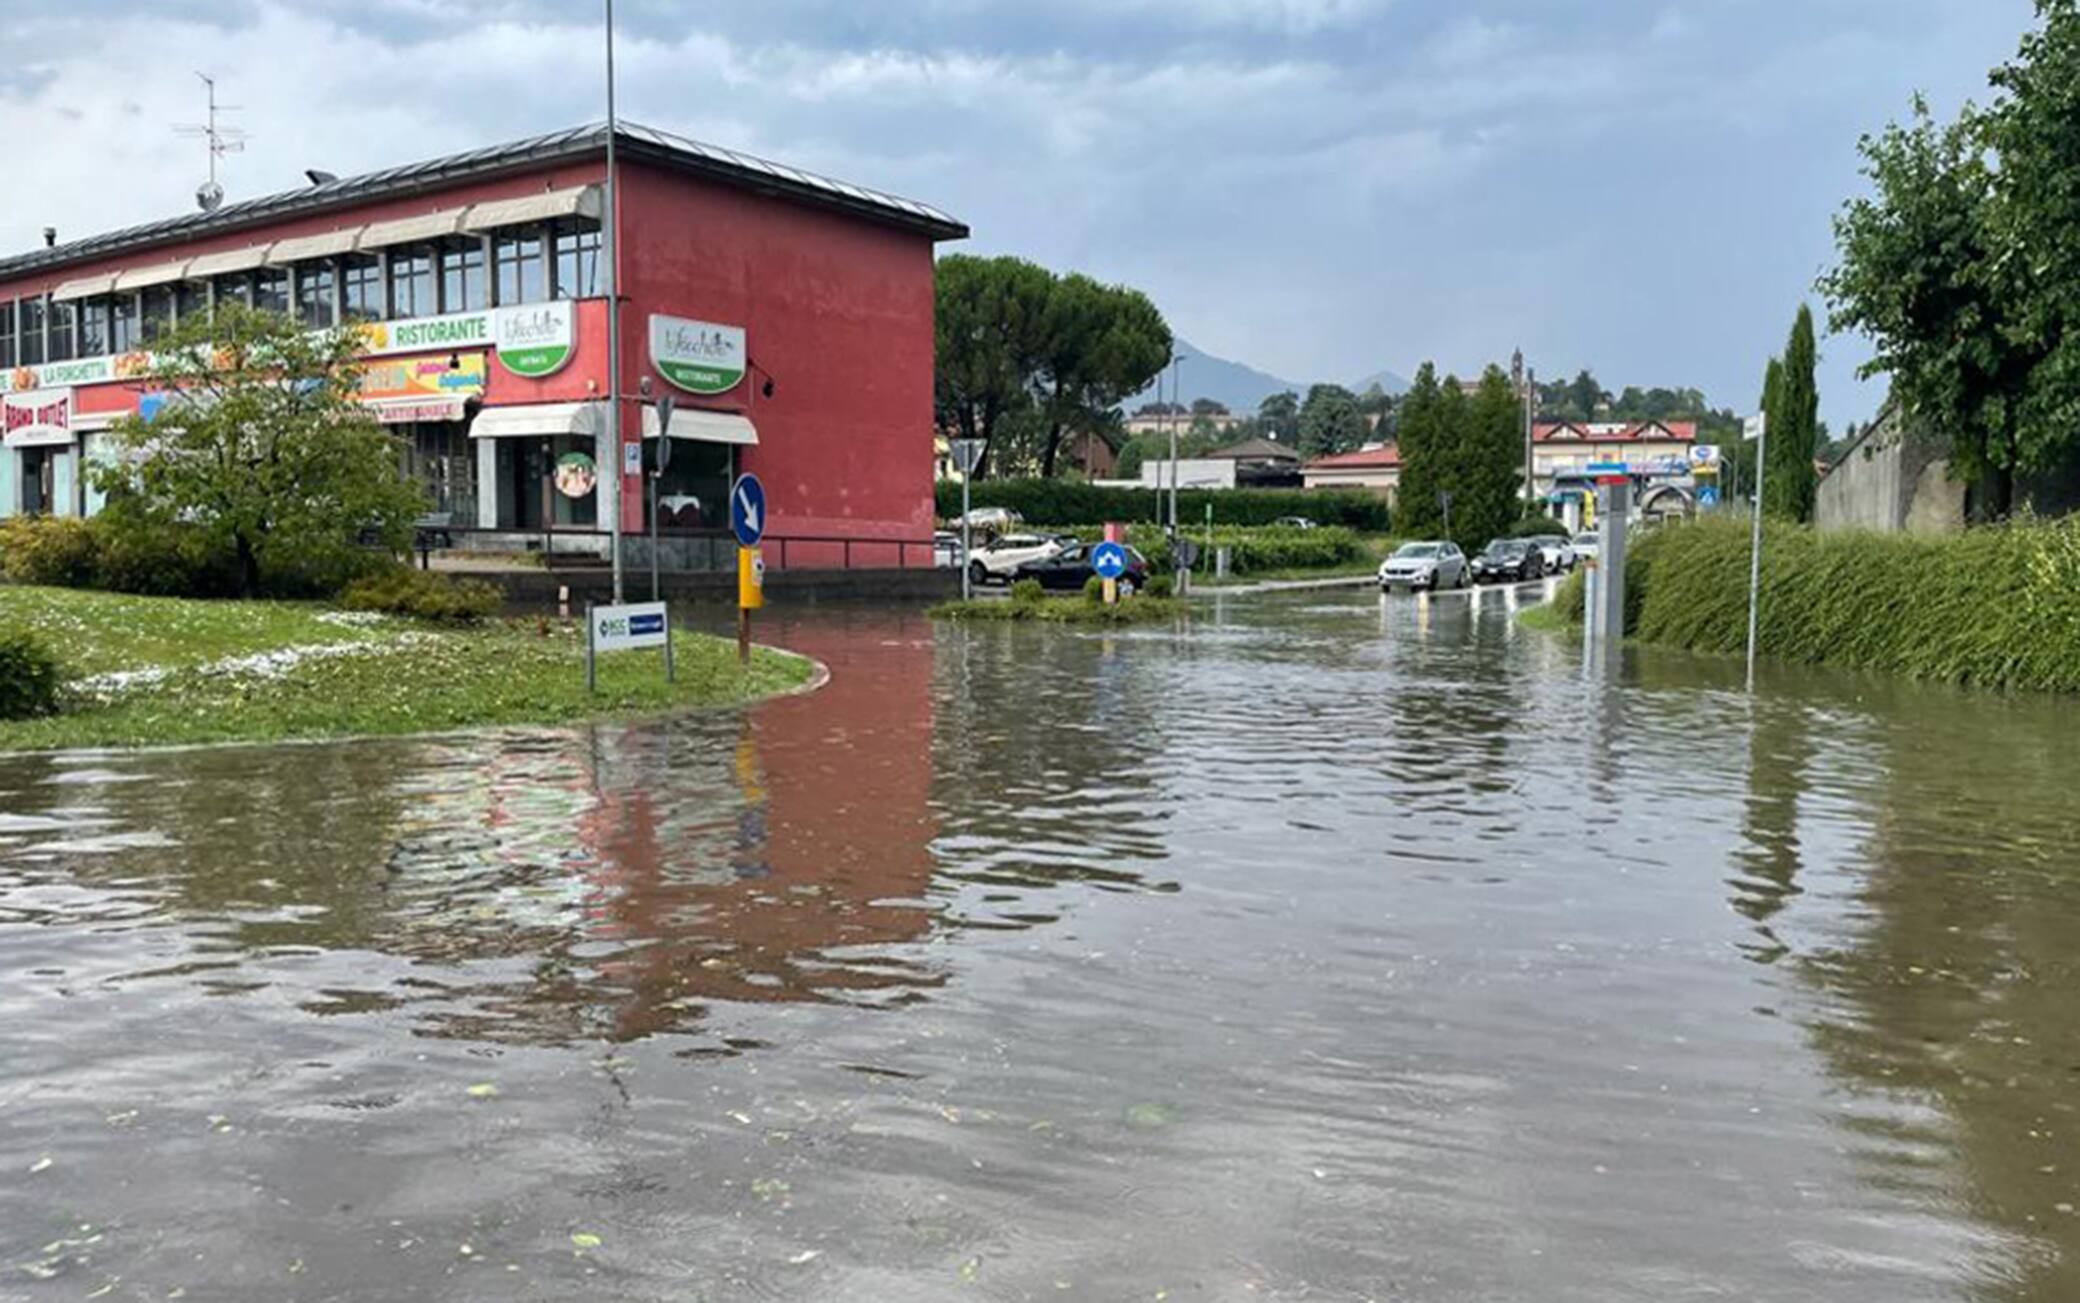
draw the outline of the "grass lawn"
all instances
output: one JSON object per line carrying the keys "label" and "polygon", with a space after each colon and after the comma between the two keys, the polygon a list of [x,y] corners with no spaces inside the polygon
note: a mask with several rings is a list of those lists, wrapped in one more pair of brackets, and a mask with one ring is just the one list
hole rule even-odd
{"label": "grass lawn", "polygon": [[751,700],[806,683],[814,668],[805,658],[756,648],[749,668],[738,667],[734,642],[682,631],[674,635],[677,684],[665,684],[659,652],[628,652],[601,657],[598,694],[585,690],[581,630],[552,620],[494,621],[473,629],[442,628],[389,617],[348,614],[315,604],[140,598],[77,590],[0,586],[0,622],[40,634],[60,657],[71,680],[64,712],[40,719],[0,722],[0,750],[156,745],[413,733],[495,724],[556,723],[595,717],[650,714]]}
{"label": "grass lawn", "polygon": [[1178,599],[1138,595],[1109,606],[1077,596],[1053,596],[1030,602],[1017,599],[977,599],[945,602],[930,608],[928,615],[937,619],[1006,622],[1038,622],[1116,626],[1169,622],[1188,610],[1188,603]]}

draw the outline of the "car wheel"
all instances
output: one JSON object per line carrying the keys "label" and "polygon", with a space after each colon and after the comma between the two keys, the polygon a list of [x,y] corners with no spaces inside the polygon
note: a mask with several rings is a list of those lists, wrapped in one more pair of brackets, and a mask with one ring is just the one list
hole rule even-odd
{"label": "car wheel", "polygon": [[986,567],[979,561],[972,561],[968,567],[968,575],[971,585],[975,587],[986,586],[989,581],[990,575]]}

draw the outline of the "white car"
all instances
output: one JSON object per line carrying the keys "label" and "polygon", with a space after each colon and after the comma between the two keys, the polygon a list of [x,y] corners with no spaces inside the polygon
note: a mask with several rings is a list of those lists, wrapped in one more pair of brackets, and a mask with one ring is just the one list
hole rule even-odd
{"label": "white car", "polygon": [[1573,550],[1579,559],[1596,560],[1600,555],[1600,544],[1599,535],[1591,530],[1577,534],[1572,541]]}
{"label": "white car", "polygon": [[1378,571],[1378,581],[1383,593],[1398,588],[1437,590],[1464,587],[1470,582],[1470,573],[1466,558],[1457,545],[1448,541],[1422,541],[1405,544],[1383,562]]}
{"label": "white car", "polygon": [[1533,541],[1543,553],[1548,574],[1572,571],[1578,562],[1579,553],[1571,540],[1561,535],[1535,535]]}
{"label": "white car", "polygon": [[994,582],[1009,584],[1020,565],[1053,557],[1076,542],[1073,537],[1024,533],[1004,534],[975,550],[967,565],[970,583],[980,585]]}

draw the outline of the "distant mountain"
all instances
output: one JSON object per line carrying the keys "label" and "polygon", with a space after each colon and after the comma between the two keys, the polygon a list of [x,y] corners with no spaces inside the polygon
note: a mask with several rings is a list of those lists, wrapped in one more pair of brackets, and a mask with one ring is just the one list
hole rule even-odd
{"label": "distant mountain", "polygon": [[1406,392],[1410,386],[1409,380],[1394,371],[1384,369],[1370,374],[1348,385],[1352,392],[1361,395],[1369,390],[1374,384],[1378,384],[1385,393],[1392,395],[1398,395]]}
{"label": "distant mountain", "polygon": [[[1180,337],[1176,343],[1177,355],[1183,359],[1178,381],[1185,404],[1199,398],[1214,399],[1238,415],[1254,414],[1265,397],[1289,390],[1304,398],[1310,384],[1281,378],[1243,363],[1210,355]],[[1401,394],[1409,388],[1409,381],[1391,370],[1379,370],[1348,386],[1353,393],[1362,394],[1376,382],[1389,394]],[[1127,413],[1158,399],[1157,386],[1152,386],[1125,402]],[[1162,399],[1169,400],[1171,377],[1167,370],[1160,381]]]}
{"label": "distant mountain", "polygon": [[[1240,416],[1254,413],[1265,397],[1288,390],[1304,396],[1308,386],[1280,378],[1238,362],[1208,355],[1180,337],[1176,342],[1176,354],[1183,360],[1177,378],[1184,403],[1203,397],[1219,402]],[[1157,401],[1156,385],[1126,401],[1125,409],[1129,414],[1144,404]],[[1166,370],[1160,380],[1164,401],[1170,398],[1171,373]]]}

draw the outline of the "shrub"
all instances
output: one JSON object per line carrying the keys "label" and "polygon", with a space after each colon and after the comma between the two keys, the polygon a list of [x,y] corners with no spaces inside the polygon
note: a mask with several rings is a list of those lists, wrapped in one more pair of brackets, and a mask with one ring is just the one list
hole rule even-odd
{"label": "shrub", "polygon": [[1174,596],[1174,580],[1170,575],[1158,574],[1149,577],[1143,590],[1143,595],[1150,598],[1167,599]]}
{"label": "shrub", "polygon": [[1563,521],[1550,517],[1541,515],[1526,518],[1518,522],[1508,532],[1510,537],[1518,538],[1551,536],[1568,537],[1569,531]]}
{"label": "shrub", "polygon": [[340,595],[339,604],[348,610],[381,612],[448,624],[472,624],[497,613],[503,599],[498,587],[480,580],[455,580],[444,574],[398,567],[351,582]]}
{"label": "shrub", "polygon": [[1082,594],[1085,600],[1095,603],[1102,603],[1104,599],[1104,581],[1100,576],[1092,575],[1086,581],[1083,587]]}
{"label": "shrub", "polygon": [[[1231,573],[1242,574],[1281,569],[1322,569],[1368,560],[1369,554],[1361,537],[1347,528],[1325,527],[1308,530],[1273,527],[1238,528],[1218,526],[1213,532],[1213,546],[1229,548]],[[1173,570],[1170,542],[1159,527],[1137,524],[1128,528],[1128,540],[1156,569]],[[1205,537],[1202,531],[1186,530],[1186,536],[1201,544],[1203,554],[1195,567],[1203,572],[1212,570],[1213,557],[1204,550]]]}
{"label": "shrub", "polygon": [[[1103,487],[1077,481],[1037,479],[984,480],[971,486],[971,507],[1005,507],[1019,512],[1029,525],[1056,527],[1091,521],[1158,522],[1168,517],[1168,495],[1151,489]],[[1239,489],[1231,490],[1185,490],[1178,495],[1180,520],[1202,521],[1209,504],[1219,524],[1268,526],[1283,516],[1305,516],[1319,522],[1367,532],[1386,532],[1391,524],[1387,501],[1377,494],[1356,490]],[[954,481],[937,485],[937,511],[942,518],[954,518],[961,512],[961,486]]]}
{"label": "shrub", "polygon": [[0,522],[0,574],[16,584],[67,587],[86,587],[96,583],[99,564],[99,537],[88,521],[72,518],[42,517],[14,517]]}
{"label": "shrub", "polygon": [[121,522],[104,517],[95,519],[94,526],[100,547],[99,570],[93,585],[110,590],[149,596],[224,597],[236,590],[236,563],[228,548],[212,543],[202,532],[189,526],[142,522]]}
{"label": "shrub", "polygon": [[26,630],[0,628],[0,719],[23,719],[55,713],[58,708],[63,676],[55,657],[43,641]]}
{"label": "shrub", "polygon": [[1044,588],[1037,579],[1028,578],[1018,580],[1011,586],[1010,597],[1015,604],[1029,606],[1038,604],[1046,598]]}

